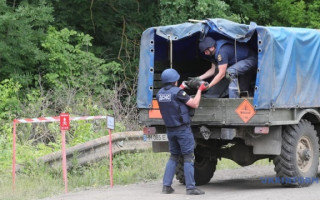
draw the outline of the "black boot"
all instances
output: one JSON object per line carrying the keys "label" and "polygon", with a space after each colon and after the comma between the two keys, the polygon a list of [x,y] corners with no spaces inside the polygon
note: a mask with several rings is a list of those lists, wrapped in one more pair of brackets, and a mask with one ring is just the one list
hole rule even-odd
{"label": "black boot", "polygon": [[197,188],[192,188],[194,189],[187,189],[186,193],[188,194],[186,195],[201,195],[205,194],[205,192]]}
{"label": "black boot", "polygon": [[163,186],[162,193],[165,194],[170,194],[174,192],[174,189],[170,186]]}

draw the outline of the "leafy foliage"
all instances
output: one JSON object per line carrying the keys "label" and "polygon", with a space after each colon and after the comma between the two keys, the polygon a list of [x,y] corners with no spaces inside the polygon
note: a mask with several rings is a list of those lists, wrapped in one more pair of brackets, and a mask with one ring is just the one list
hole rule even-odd
{"label": "leafy foliage", "polygon": [[15,8],[7,6],[5,0],[0,0],[0,66],[0,80],[7,78],[12,78],[20,83],[24,87],[31,86],[34,74],[37,74],[39,65],[46,57],[40,46],[40,42],[45,36],[45,29],[53,20],[52,14],[53,8],[47,5],[45,1],[41,1],[36,4],[28,4],[27,2],[21,3],[21,5]]}
{"label": "leafy foliage", "polygon": [[217,0],[191,0],[193,1],[185,0],[179,0],[175,1],[165,0],[160,0],[160,10],[161,24],[164,25],[182,23],[190,19],[200,19],[200,20],[208,18],[223,18],[235,21],[240,21],[240,17],[232,13],[228,4],[223,1]]}
{"label": "leafy foliage", "polygon": [[224,0],[229,6],[230,4],[231,11],[240,15],[243,22],[255,21],[257,23],[261,25],[285,26],[294,27],[302,27],[319,28],[319,17],[320,5],[319,1],[315,0],[263,0],[258,1],[250,0]]}
{"label": "leafy foliage", "polygon": [[123,70],[123,74],[126,80],[131,80],[137,70],[137,57],[139,52],[140,36],[143,31],[147,28],[158,23],[159,19],[158,10],[158,5],[157,1],[143,0],[102,0],[88,1],[70,0],[66,1],[62,0],[58,0],[51,2],[55,8],[54,14],[56,25],[57,27],[62,29],[66,27],[77,31],[86,33],[93,36],[93,52],[99,57],[104,59],[108,62],[113,61],[120,63]]}
{"label": "leafy foliage", "polygon": [[42,66],[45,75],[44,76],[46,82],[49,86],[47,87],[61,89],[67,84],[68,87],[75,88],[85,88],[92,91],[96,94],[100,93],[104,86],[108,88],[112,87],[114,81],[119,81],[123,70],[120,65],[114,61],[106,64],[104,60],[96,57],[94,54],[89,52],[88,48],[93,45],[91,43],[92,37],[86,34],[76,32],[76,31],[65,29],[58,31],[53,27],[49,27],[47,36],[42,45],[46,52],[48,52],[48,59],[47,64]]}
{"label": "leafy foliage", "polygon": [[[142,32],[149,27],[187,22],[188,19],[224,18],[238,22],[246,23],[254,21],[261,25],[271,25],[320,28],[320,2],[316,0],[177,0],[160,0],[156,1],[144,0],[97,0],[93,1],[73,0],[6,0],[0,0],[0,154],[0,172],[7,170],[10,165],[12,142],[12,120],[16,117],[56,116],[61,112],[69,112],[75,115],[114,115],[116,119],[116,131],[133,130],[138,129],[137,111],[135,107],[135,98],[139,57],[140,37]],[[53,123],[37,125],[19,125],[17,150],[18,161],[27,165],[32,169],[32,161],[37,157],[59,149],[61,140],[58,125]],[[77,122],[73,124],[68,136],[69,145],[75,145],[106,134],[101,128],[105,123]],[[131,169],[131,156],[121,155],[115,162],[115,166],[128,172],[130,176],[140,180],[138,171]],[[98,175],[92,175],[88,172],[87,176],[104,183]],[[131,182],[119,175],[118,182]],[[157,173],[151,172],[144,177],[156,177]],[[135,154],[133,161],[143,159]],[[32,174],[32,170],[24,172]],[[75,182],[81,182],[75,178]]]}
{"label": "leafy foliage", "polygon": [[18,113],[19,107],[19,103],[18,93],[21,86],[19,83],[15,83],[12,79],[8,80],[7,78],[0,83],[0,119],[4,120],[7,119],[13,119],[14,115]]}
{"label": "leafy foliage", "polygon": [[[6,168],[10,166],[9,162],[12,155],[12,124],[6,122],[9,120],[13,120],[15,116],[19,113],[20,108],[20,104],[18,96],[19,89],[21,88],[21,84],[14,82],[11,78],[10,80],[6,79],[0,83],[0,128],[0,166]],[[1,173],[1,167],[0,170]]]}
{"label": "leafy foliage", "polygon": [[314,28],[320,29],[320,14],[319,16],[320,10],[320,1],[315,0],[311,2],[313,3],[308,4],[307,9],[307,20],[309,23],[309,27]]}
{"label": "leafy foliage", "polygon": [[307,18],[306,14],[306,4],[304,1],[288,0],[280,0],[278,1],[277,1],[273,4],[272,9],[276,14],[276,18],[274,19],[272,24],[275,25],[290,26],[301,27],[309,25],[306,21]]}

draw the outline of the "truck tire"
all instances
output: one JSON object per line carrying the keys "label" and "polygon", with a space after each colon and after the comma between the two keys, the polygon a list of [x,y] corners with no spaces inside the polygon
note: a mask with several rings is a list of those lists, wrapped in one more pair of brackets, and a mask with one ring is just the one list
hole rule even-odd
{"label": "truck tire", "polygon": [[195,165],[195,175],[194,173],[196,185],[203,185],[209,183],[209,182],[213,176],[214,173],[216,169],[217,161],[218,160],[214,159],[211,160],[208,158],[197,156],[195,160],[194,167]]}
{"label": "truck tire", "polygon": [[[211,160],[203,157],[197,156],[194,163],[194,174],[195,182],[197,186],[207,184],[211,179],[216,169],[217,161],[216,159]],[[177,166],[176,171],[176,178],[180,183],[185,184],[184,167],[184,163],[183,158],[184,157],[180,156]]]}
{"label": "truck tire", "polygon": [[295,125],[291,125],[286,127],[282,135],[282,140],[281,155],[274,157],[274,162],[276,174],[279,179],[280,183],[285,186],[298,187],[302,187],[309,186],[312,182],[312,178],[316,177],[317,173],[318,166],[319,160],[319,146],[317,134],[313,126],[309,121],[305,120],[301,120],[299,124]]}
{"label": "truck tire", "polygon": [[178,161],[175,174],[176,175],[176,179],[180,182],[178,183],[185,184],[184,168],[184,161],[183,156],[180,156]]}

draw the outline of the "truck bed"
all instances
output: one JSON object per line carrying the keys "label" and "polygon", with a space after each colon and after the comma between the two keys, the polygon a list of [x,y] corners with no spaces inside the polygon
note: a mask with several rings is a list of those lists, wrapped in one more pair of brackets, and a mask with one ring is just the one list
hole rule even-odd
{"label": "truck bed", "polygon": [[[244,101],[248,101],[252,106],[253,102],[252,98],[245,99],[211,98],[202,98],[198,109],[195,109],[190,113],[194,112],[192,119],[192,125],[196,125],[229,126],[269,126],[280,125],[297,124],[302,116],[307,112],[309,112],[320,118],[319,113],[319,108],[313,108],[305,109],[299,108],[281,109],[259,110],[255,110],[253,116],[246,122],[242,120],[236,110]],[[149,118],[149,109],[140,109],[140,121],[144,124],[148,126],[160,125],[164,125],[162,118]],[[157,110],[157,108],[153,108],[150,110]],[[241,109],[250,109],[245,107],[244,107]]]}

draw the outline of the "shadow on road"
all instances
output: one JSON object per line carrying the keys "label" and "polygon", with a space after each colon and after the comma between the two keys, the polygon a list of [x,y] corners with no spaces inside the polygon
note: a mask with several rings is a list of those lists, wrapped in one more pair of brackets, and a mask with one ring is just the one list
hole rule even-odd
{"label": "shadow on road", "polygon": [[[231,173],[229,173],[229,170],[225,170],[217,171],[217,176],[214,176],[208,184],[201,187],[208,189],[223,190],[260,190],[279,189],[283,190],[297,188],[293,186],[284,186],[280,183],[276,181],[276,175],[273,170],[273,166],[262,167],[261,171],[258,167],[253,167],[247,168],[250,170],[243,169],[239,169],[235,170]],[[316,177],[310,177],[313,181],[312,186],[319,186],[320,182],[320,172],[318,168],[318,172]],[[237,174],[233,173],[238,170]]]}
{"label": "shadow on road", "polygon": [[[251,189],[249,190],[262,189],[266,189],[283,188],[283,186],[281,184],[277,183],[262,183],[262,180],[259,178],[248,178],[244,179],[241,178],[237,179],[219,180],[215,181],[213,178],[210,183],[205,186],[210,187],[212,187],[216,189],[222,189],[226,188],[238,190],[246,190]],[[270,177],[261,177],[264,179],[274,180],[276,178],[272,176],[268,176]]]}

